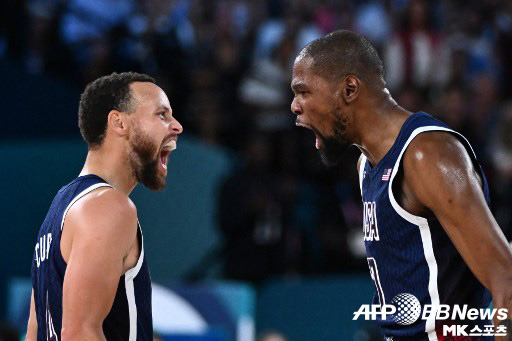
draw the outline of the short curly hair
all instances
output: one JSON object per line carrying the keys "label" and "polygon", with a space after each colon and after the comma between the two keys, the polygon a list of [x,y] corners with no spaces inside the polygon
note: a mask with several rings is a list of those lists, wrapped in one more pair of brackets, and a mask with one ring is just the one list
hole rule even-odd
{"label": "short curly hair", "polygon": [[108,115],[111,110],[117,110],[125,112],[130,112],[132,108],[132,96],[130,88],[130,84],[134,82],[149,82],[156,84],[155,80],[151,77],[147,75],[133,72],[124,72],[122,73],[113,73],[109,75],[101,77],[88,84],[81,96],[79,105],[78,118],[80,131],[83,138],[88,145],[90,149],[95,149],[102,145],[105,135]]}

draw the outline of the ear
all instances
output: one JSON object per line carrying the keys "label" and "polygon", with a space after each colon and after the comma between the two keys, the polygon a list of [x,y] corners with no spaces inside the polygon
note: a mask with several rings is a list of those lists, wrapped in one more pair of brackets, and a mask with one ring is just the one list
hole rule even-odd
{"label": "ear", "polygon": [[119,136],[124,136],[128,134],[128,124],[126,114],[117,110],[111,110],[108,115],[107,122],[109,129]]}
{"label": "ear", "polygon": [[361,86],[361,82],[358,77],[357,77],[353,75],[349,75],[344,78],[344,79],[342,83],[342,96],[344,100],[347,104],[352,102],[358,97]]}

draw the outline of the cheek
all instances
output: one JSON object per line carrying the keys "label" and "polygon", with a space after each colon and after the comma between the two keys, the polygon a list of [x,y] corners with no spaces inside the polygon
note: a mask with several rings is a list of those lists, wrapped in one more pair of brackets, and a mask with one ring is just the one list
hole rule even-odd
{"label": "cheek", "polygon": [[316,105],[311,105],[308,110],[309,116],[310,121],[318,127],[326,128],[332,124],[332,118],[330,114],[330,110],[326,106]]}

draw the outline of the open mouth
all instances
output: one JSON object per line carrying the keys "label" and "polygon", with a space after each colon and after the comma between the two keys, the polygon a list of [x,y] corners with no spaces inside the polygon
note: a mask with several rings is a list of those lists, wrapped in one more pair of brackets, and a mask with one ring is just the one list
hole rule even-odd
{"label": "open mouth", "polygon": [[160,154],[160,161],[163,169],[167,171],[167,168],[168,158],[171,152],[176,149],[176,139],[172,139],[166,143],[162,148]]}
{"label": "open mouth", "polygon": [[309,126],[304,124],[301,122],[297,121],[295,126],[299,126],[307,129],[312,131],[315,135],[315,145],[316,149],[321,149],[323,146],[323,144],[319,134],[318,133],[315,129]]}

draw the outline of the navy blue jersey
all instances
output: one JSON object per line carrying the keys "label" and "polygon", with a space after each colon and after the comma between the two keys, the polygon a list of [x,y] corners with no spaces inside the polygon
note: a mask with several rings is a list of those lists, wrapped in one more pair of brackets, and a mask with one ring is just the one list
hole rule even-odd
{"label": "navy blue jersey", "polygon": [[[466,304],[470,307],[479,308],[487,308],[490,302],[490,294],[475,277],[463,260],[437,219],[429,219],[411,214],[402,208],[395,198],[398,183],[393,189],[393,181],[401,169],[402,156],[411,142],[417,135],[435,131],[443,131],[452,133],[462,142],[481,176],[486,200],[489,205],[489,192],[486,179],[467,140],[461,135],[450,129],[443,123],[420,111],[410,116],[403,125],[396,140],[391,148],[379,163],[372,167],[363,154],[360,162],[359,175],[364,211],[364,237],[368,263],[376,288],[373,304],[394,304],[413,295],[418,300],[422,307],[426,304],[432,305],[447,304],[452,306]],[[437,340],[435,315],[426,320],[419,319],[411,325],[406,322],[399,323],[394,319],[377,319],[384,334],[394,340],[416,338],[420,340]]]}
{"label": "navy blue jersey", "polygon": [[[78,178],[59,190],[52,203],[44,221],[40,229],[32,263],[32,280],[38,328],[37,337],[38,341],[60,340],[62,321],[62,305],[63,283],[67,265],[62,256],[60,246],[61,233],[65,217],[71,206],[78,200],[97,188],[112,187],[99,177],[95,175],[85,175]],[[111,310],[103,323],[103,331],[107,340],[152,340],[151,291],[151,280],[144,254],[141,229],[138,225],[138,239],[141,252],[135,267],[129,270],[120,278],[115,298]]]}

